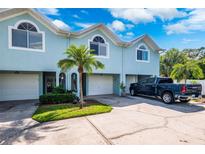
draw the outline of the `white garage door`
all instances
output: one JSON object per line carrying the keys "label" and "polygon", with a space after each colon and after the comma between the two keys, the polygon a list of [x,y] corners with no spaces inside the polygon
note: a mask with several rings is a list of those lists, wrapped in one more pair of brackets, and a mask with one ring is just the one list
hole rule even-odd
{"label": "white garage door", "polygon": [[129,90],[130,84],[133,83],[138,82],[138,78],[137,75],[127,75],[126,78],[126,93],[130,93]]}
{"label": "white garage door", "polygon": [[109,94],[113,94],[113,79],[112,75],[91,75],[87,78],[89,79],[88,84],[89,82],[88,87],[88,95],[96,95]]}
{"label": "white garage door", "polygon": [[39,78],[38,74],[0,74],[0,101],[17,100],[34,99],[38,99],[39,95]]}

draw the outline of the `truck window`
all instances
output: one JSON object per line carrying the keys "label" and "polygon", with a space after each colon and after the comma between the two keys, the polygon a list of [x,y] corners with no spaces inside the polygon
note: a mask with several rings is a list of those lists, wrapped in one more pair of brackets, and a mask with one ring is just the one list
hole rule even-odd
{"label": "truck window", "polygon": [[155,78],[149,78],[147,79],[145,79],[138,82],[141,84],[151,84],[155,82]]}
{"label": "truck window", "polygon": [[170,78],[164,78],[166,79],[161,79],[159,80],[159,84],[168,83],[173,83],[173,80]]}
{"label": "truck window", "polygon": [[155,78],[149,78],[149,80],[148,78],[146,83],[151,84],[153,84],[155,82]]}

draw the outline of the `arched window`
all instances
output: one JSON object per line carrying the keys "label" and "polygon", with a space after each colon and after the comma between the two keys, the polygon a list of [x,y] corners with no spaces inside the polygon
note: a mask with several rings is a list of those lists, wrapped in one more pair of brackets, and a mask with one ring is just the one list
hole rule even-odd
{"label": "arched window", "polygon": [[136,59],[137,61],[148,62],[149,60],[149,51],[147,47],[143,44],[141,44],[141,46],[140,44],[136,50],[136,56],[137,54]]}
{"label": "arched window", "polygon": [[71,90],[73,90],[73,91],[77,92],[77,74],[76,73],[72,73],[71,76]]}
{"label": "arched window", "polygon": [[96,35],[98,36],[94,36],[90,42],[89,41],[90,45],[89,43],[90,46],[90,49],[95,50],[91,53],[93,54],[97,55],[95,56],[108,57],[108,42],[107,44],[105,40],[102,36]]}
{"label": "arched window", "polygon": [[97,42],[101,43],[105,43],[104,39],[102,37],[98,36],[96,36],[95,38],[94,36],[93,42],[96,42],[99,43]]}
{"label": "arched window", "polygon": [[143,45],[142,44],[139,48],[139,49],[146,50],[147,48]]}
{"label": "arched window", "polygon": [[66,77],[65,72],[64,74],[63,72],[59,74],[59,85],[63,87],[65,90],[66,88]]}
{"label": "arched window", "polygon": [[43,34],[45,33],[40,32],[37,26],[33,23],[29,21],[20,21],[14,26],[16,27],[11,27],[11,45],[9,45],[13,48],[18,48],[22,49],[22,48],[26,49],[43,50]]}
{"label": "arched window", "polygon": [[37,30],[35,26],[30,23],[26,22],[22,22],[24,23],[20,23],[17,28],[17,29],[26,30],[30,31],[37,32]]}

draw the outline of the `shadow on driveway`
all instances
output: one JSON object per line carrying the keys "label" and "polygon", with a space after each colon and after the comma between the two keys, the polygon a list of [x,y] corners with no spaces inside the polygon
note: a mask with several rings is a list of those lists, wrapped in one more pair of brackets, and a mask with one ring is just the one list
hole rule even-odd
{"label": "shadow on driveway", "polygon": [[[11,144],[22,141],[19,141],[19,138],[23,140],[23,143],[27,144],[31,144],[36,141],[38,141],[45,138],[45,136],[38,132],[49,132],[47,133],[60,131],[65,129],[64,125],[60,125],[56,126],[57,125],[51,126],[47,125],[47,123],[39,123],[31,118],[36,109],[37,109],[39,101],[37,100],[27,100],[25,101],[15,101],[1,102],[0,105],[0,144],[6,144],[6,145]],[[38,131],[35,130],[38,129]]]}
{"label": "shadow on driveway", "polygon": [[25,100],[21,101],[14,101],[0,102],[0,123],[4,122],[8,122],[21,120],[24,119],[31,118],[32,115],[35,111],[38,105],[39,101],[37,100]]}
{"label": "shadow on driveway", "polygon": [[161,101],[162,100],[154,97],[144,96],[145,95],[131,96],[121,97],[114,95],[102,95],[100,96],[90,96],[85,98],[88,99],[92,99],[97,100],[100,102],[108,104],[113,106],[114,107],[122,107],[131,106],[133,105],[145,103],[150,105],[157,106],[184,113],[188,113],[197,112],[205,110],[205,108],[204,107],[188,103],[174,102],[176,103],[170,104],[166,104]]}

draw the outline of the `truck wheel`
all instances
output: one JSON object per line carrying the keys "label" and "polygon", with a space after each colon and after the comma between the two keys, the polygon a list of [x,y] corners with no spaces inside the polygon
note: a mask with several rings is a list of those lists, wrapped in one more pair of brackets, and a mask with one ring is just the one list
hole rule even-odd
{"label": "truck wheel", "polygon": [[169,104],[173,103],[174,102],[174,98],[172,94],[173,93],[168,92],[164,92],[162,96],[162,99],[164,103]]}
{"label": "truck wheel", "polygon": [[133,89],[130,91],[131,96],[135,96],[135,93]]}

